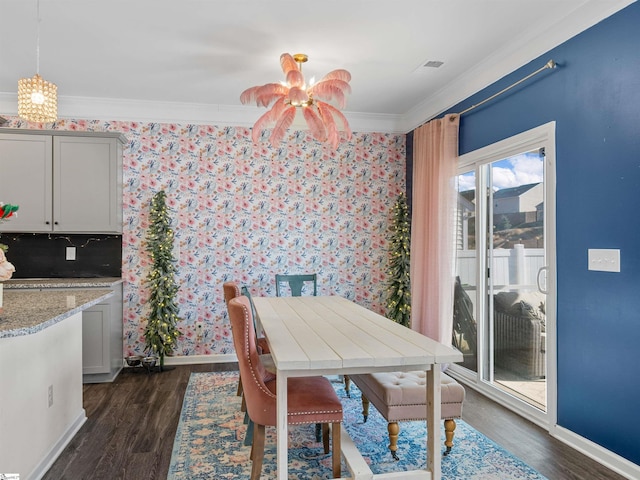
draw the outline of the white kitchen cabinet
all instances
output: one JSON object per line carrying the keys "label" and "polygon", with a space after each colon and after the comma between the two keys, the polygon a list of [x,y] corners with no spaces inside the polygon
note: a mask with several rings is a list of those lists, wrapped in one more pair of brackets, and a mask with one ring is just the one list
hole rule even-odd
{"label": "white kitchen cabinet", "polygon": [[93,306],[83,312],[82,326],[83,348],[83,374],[101,374],[110,372],[110,342],[108,341],[111,329],[111,305],[108,303],[102,303]]}
{"label": "white kitchen cabinet", "polygon": [[52,230],[51,220],[52,216],[53,140],[52,136],[1,134],[0,139],[0,201],[19,205],[18,214],[8,222],[0,222],[0,231],[48,232]]}
{"label": "white kitchen cabinet", "polygon": [[106,302],[97,304],[83,311],[82,318],[82,357],[83,383],[96,383],[113,381],[123,367],[123,318],[122,283],[111,286],[115,294]]}
{"label": "white kitchen cabinet", "polygon": [[0,128],[0,190],[3,201],[19,205],[18,215],[9,222],[1,224],[0,231],[43,233],[51,232],[72,233],[122,233],[122,153],[124,137],[117,133],[59,132]]}

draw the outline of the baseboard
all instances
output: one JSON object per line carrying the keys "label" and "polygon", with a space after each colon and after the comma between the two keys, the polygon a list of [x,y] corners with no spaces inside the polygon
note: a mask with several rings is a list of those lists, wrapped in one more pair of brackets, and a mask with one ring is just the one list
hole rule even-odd
{"label": "baseboard", "polygon": [[233,363],[237,362],[237,356],[234,354],[222,354],[220,355],[199,355],[177,356],[165,356],[164,364],[169,366],[172,365],[207,364],[214,363]]}
{"label": "baseboard", "polygon": [[123,367],[121,366],[118,368],[113,367],[109,373],[97,374],[83,374],[83,384],[96,383],[110,383],[114,381],[121,371]]}
{"label": "baseboard", "polygon": [[75,421],[70,424],[68,428],[45,456],[34,469],[24,480],[40,480],[48,471],[56,460],[86,421],[87,419],[85,410],[83,408]]}
{"label": "baseboard", "polygon": [[631,480],[640,478],[640,466],[633,463],[603,447],[569,430],[559,426],[555,426],[549,431],[552,436],[615,472]]}

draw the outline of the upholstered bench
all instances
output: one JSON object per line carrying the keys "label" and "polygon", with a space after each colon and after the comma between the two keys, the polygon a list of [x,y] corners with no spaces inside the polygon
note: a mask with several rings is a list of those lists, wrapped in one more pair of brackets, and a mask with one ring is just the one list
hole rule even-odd
{"label": "upholstered bench", "polygon": [[[397,444],[399,430],[398,421],[426,420],[426,372],[395,372],[349,375],[349,380],[356,384],[362,393],[363,411],[364,420],[366,423],[370,401],[387,421],[390,442],[389,449],[394,458],[398,461]],[[465,392],[464,387],[455,380],[442,372],[441,377],[441,418],[444,419],[446,455],[451,451],[456,424],[454,419],[461,418]]]}

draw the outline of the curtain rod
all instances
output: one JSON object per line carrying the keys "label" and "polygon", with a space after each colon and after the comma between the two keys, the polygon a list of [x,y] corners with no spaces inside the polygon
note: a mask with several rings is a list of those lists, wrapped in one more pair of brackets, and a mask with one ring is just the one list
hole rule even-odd
{"label": "curtain rod", "polygon": [[[554,69],[557,65],[554,60],[549,60],[544,66],[535,71],[518,81],[489,97],[477,104],[473,105],[459,113],[458,115],[461,116],[493,99],[497,97],[532,77],[547,69]],[[451,120],[453,121],[453,117]]]}

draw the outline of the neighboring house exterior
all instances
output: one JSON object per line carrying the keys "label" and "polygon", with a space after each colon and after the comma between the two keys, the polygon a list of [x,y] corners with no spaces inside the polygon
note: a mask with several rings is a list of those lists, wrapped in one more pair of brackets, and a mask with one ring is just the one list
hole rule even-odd
{"label": "neighboring house exterior", "polygon": [[475,240],[475,225],[470,227],[469,222],[471,218],[475,219],[475,190],[466,190],[468,191],[459,192],[458,197],[456,223],[455,227],[456,231],[456,246],[457,250],[467,250],[475,248],[475,241],[470,244],[469,239],[470,234],[474,236]]}
{"label": "neighboring house exterior", "polygon": [[543,200],[544,191],[542,182],[501,189],[495,192],[493,196],[494,202],[494,214],[524,213],[525,212],[536,212],[538,206]]}

